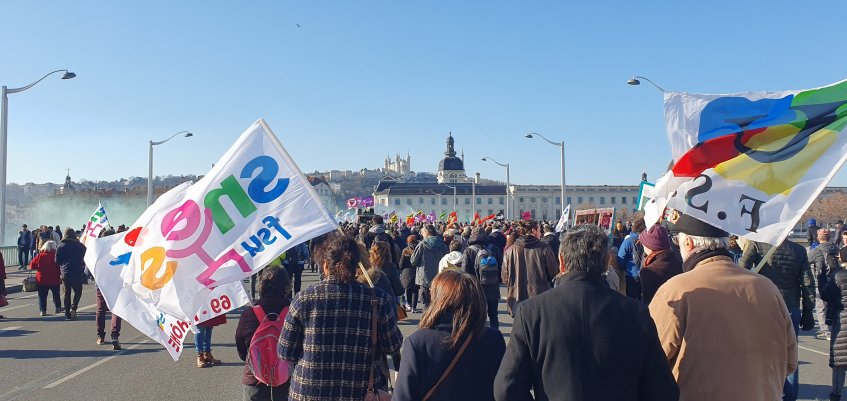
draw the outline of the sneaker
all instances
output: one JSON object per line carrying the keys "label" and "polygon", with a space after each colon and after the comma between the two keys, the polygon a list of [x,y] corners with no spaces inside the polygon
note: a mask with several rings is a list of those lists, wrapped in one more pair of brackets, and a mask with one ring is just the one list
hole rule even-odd
{"label": "sneaker", "polygon": [[77,314],[76,310],[71,310],[70,313],[71,320],[76,320],[77,318]]}
{"label": "sneaker", "polygon": [[821,332],[819,332],[816,336],[816,338],[824,340],[830,340],[830,336],[829,333]]}
{"label": "sneaker", "polygon": [[113,338],[111,343],[113,347],[113,350],[120,350],[122,349],[119,341],[116,337],[114,340]]}
{"label": "sneaker", "polygon": [[40,314],[41,317],[47,316],[47,313],[45,311],[41,311]]}
{"label": "sneaker", "polygon": [[99,336],[98,336],[96,340],[96,344],[99,345],[103,345],[105,342],[104,338]]}

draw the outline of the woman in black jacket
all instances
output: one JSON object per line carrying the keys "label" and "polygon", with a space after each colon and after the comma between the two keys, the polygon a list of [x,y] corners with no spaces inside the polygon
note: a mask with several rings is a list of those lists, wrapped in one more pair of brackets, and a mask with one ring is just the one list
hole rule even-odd
{"label": "woman in black jacket", "polygon": [[406,240],[407,246],[402,252],[399,265],[400,273],[400,281],[405,290],[405,308],[407,312],[417,312],[418,294],[419,286],[415,285],[416,272],[417,268],[410,262],[411,257],[418,243],[417,235],[409,235]]}
{"label": "woman in black jacket", "polygon": [[843,267],[847,259],[847,248],[842,248],[839,254],[841,261],[842,267],[831,273],[829,279],[821,291],[821,299],[827,303],[826,323],[830,324],[831,333],[829,365],[832,369],[832,391],[830,395],[830,401],[840,401],[845,381],[845,375],[847,375],[847,330],[843,330],[847,324],[847,311],[844,307],[847,302],[847,271]]}
{"label": "woman in black jacket", "polygon": [[[485,298],[478,280],[474,277],[462,272],[446,270],[437,275],[432,284],[432,304],[424,314],[420,324],[420,329],[404,340],[400,367],[392,401],[420,401],[430,392],[429,401],[446,400],[470,400],[493,401],[493,382],[505,351],[505,342],[500,332],[485,326],[487,314]],[[457,362],[451,370],[447,370],[455,358]]]}
{"label": "woman in black jacket", "polygon": [[[278,265],[273,265],[267,267],[258,274],[260,298],[256,301],[256,305],[261,306],[269,320],[275,314],[284,318],[282,312],[285,307],[289,306],[293,288],[291,279],[285,269]],[[243,397],[244,401],[275,400],[284,400],[288,398],[289,382],[272,388],[258,381],[245,364],[242,382],[244,386]],[[252,308],[247,308],[241,314],[236,331],[235,340],[237,351],[241,360],[245,361],[252,338],[260,323]]]}

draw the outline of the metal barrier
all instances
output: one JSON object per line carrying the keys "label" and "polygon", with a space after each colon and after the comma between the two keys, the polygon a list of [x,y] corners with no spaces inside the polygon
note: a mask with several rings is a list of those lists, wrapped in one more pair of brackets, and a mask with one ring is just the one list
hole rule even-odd
{"label": "metal barrier", "polygon": [[6,266],[19,266],[18,254],[18,250],[17,246],[4,246],[0,248],[0,255],[1,253]]}

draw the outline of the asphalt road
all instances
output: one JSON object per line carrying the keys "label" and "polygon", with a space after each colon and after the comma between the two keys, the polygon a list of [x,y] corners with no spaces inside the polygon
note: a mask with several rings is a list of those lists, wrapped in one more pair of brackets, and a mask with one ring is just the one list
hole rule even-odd
{"label": "asphalt road", "polygon": [[[170,400],[240,400],[243,364],[238,358],[233,341],[239,311],[228,315],[228,324],[214,328],[212,343],[214,356],[224,361],[222,366],[200,369],[195,367],[196,355],[193,351],[193,336],[189,336],[182,358],[175,363],[160,345],[152,342],[127,323],[120,334],[124,350],[114,352],[110,345],[95,345],[96,333],[94,318],[94,285],[85,285],[77,321],[64,321],[64,315],[38,316],[36,293],[14,293],[9,296],[10,305],[0,309],[6,319],[0,320],[0,401],[19,400]],[[826,341],[817,339],[810,332],[800,335],[800,397],[805,400],[828,399],[831,371],[827,364],[828,346]],[[415,330],[420,315],[415,314],[400,323],[402,332],[407,335]],[[511,330],[511,319],[505,311],[505,303],[500,303],[501,328],[507,338]],[[315,274],[304,272],[304,288],[318,279]],[[20,275],[14,272],[6,283],[19,282]],[[766,337],[769,333],[750,333],[750,335]]]}

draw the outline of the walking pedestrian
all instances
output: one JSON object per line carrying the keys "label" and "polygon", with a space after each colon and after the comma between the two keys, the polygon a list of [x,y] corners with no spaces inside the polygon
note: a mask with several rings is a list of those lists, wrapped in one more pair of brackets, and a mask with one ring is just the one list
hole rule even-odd
{"label": "walking pedestrian", "polygon": [[826,309],[827,305],[822,299],[821,294],[822,290],[838,269],[838,251],[834,244],[830,243],[829,230],[821,229],[816,233],[817,245],[809,251],[808,256],[811,268],[816,280],[817,299],[815,305],[816,317],[821,331],[816,338],[830,340],[831,336],[829,327],[826,323]]}
{"label": "walking pedestrian", "polygon": [[36,284],[39,300],[39,306],[40,316],[47,316],[47,295],[51,292],[56,315],[62,311],[59,292],[60,292],[61,276],[60,269],[56,261],[56,251],[57,247],[56,243],[52,241],[48,241],[43,245],[41,250],[32,261],[29,268],[36,270]]}
{"label": "walking pedestrian", "polygon": [[450,400],[471,400],[494,401],[492,384],[505,351],[505,342],[501,333],[497,330],[485,327],[486,314],[486,303],[480,284],[473,276],[457,271],[448,270],[438,274],[432,282],[432,304],[420,321],[420,329],[405,339],[402,349],[402,359],[392,401],[418,401],[429,395],[429,401]]}
{"label": "walking pedestrian", "polygon": [[[56,256],[56,263],[60,266],[61,277],[64,284],[64,308],[66,320],[75,320],[77,317],[77,307],[82,294],[82,289],[85,263],[83,259],[87,248],[78,240],[73,229],[69,228],[65,232],[65,237],[57,247]],[[73,300],[71,297],[71,292],[73,292]]]}
{"label": "walking pedestrian", "polygon": [[195,348],[198,354],[196,367],[203,368],[222,364],[221,360],[214,358],[211,345],[213,328],[226,323],[226,314],[222,314],[206,321],[197,324],[198,331],[195,335]]}
{"label": "walking pedestrian", "polygon": [[675,212],[671,214],[672,225],[671,230],[677,232],[683,263],[683,273],[672,278],[659,288],[649,306],[651,314],[656,324],[661,344],[679,386],[681,400],[777,400],[782,396],[785,378],[797,368],[797,340],[789,313],[778,289],[770,280],[733,264],[728,247],[729,233],[689,216]]}
{"label": "walking pedestrian", "polygon": [[656,328],[645,305],[635,300],[615,293],[602,282],[601,274],[607,267],[609,238],[598,226],[576,225],[567,232],[561,244],[558,259],[561,269],[567,272],[557,287],[523,302],[517,312],[508,346],[494,383],[494,398],[499,401],[530,400],[554,400],[677,401],[679,393],[658,339]]}
{"label": "walking pedestrian", "polygon": [[33,238],[32,234],[28,229],[26,224],[22,224],[22,229],[19,233],[17,240],[18,252],[19,266],[18,270],[25,270],[29,264],[29,259],[33,245]]}
{"label": "walking pedestrian", "polygon": [[430,290],[431,282],[438,273],[440,261],[449,251],[447,246],[435,229],[433,225],[427,224],[422,230],[423,238],[414,251],[410,260],[413,265],[417,267],[416,278],[416,284],[420,286],[421,290],[421,299],[425,309],[429,307],[430,303]]}
{"label": "walking pedestrian", "polygon": [[537,223],[531,219],[520,223],[516,230],[517,238],[512,246],[506,249],[502,267],[502,281],[507,287],[507,305],[509,313],[514,317],[518,304],[532,297],[540,294],[552,288],[552,281],[559,272],[559,267],[555,257],[549,246],[539,240],[540,232]]}
{"label": "walking pedestrian", "polygon": [[279,352],[281,357],[295,365],[290,380],[289,400],[306,400],[361,401],[369,388],[386,390],[387,386],[386,375],[381,368],[385,356],[399,351],[402,339],[395,317],[396,303],[388,294],[359,283],[355,278],[359,263],[367,263],[367,252],[353,239],[343,234],[332,232],[316,248],[316,260],[323,270],[325,279],[306,289],[292,302],[280,337]]}
{"label": "walking pedestrian", "polygon": [[638,218],[632,225],[630,233],[624,239],[619,249],[618,256],[618,263],[626,272],[626,288],[628,296],[636,299],[640,299],[641,295],[640,270],[642,260],[643,248],[639,241],[639,235],[646,227],[645,222],[643,218]]}
{"label": "walking pedestrian", "polygon": [[419,287],[416,283],[416,273],[417,267],[411,264],[411,259],[412,255],[418,244],[417,236],[409,234],[406,239],[407,246],[403,249],[399,266],[401,283],[404,287],[405,301],[405,308],[408,313],[417,313],[421,312],[417,309],[418,301],[418,295]]}

